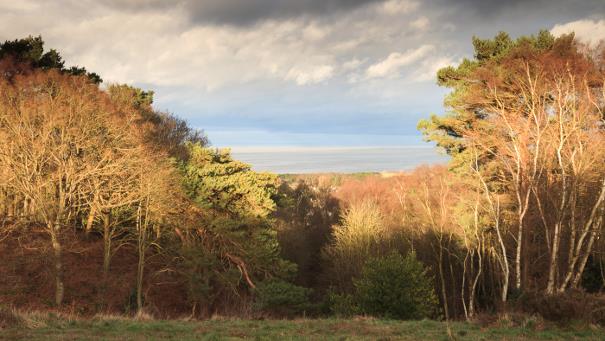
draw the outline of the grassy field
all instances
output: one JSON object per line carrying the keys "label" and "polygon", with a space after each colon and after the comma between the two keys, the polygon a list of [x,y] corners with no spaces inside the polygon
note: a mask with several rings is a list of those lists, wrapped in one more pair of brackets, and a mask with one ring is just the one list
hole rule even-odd
{"label": "grassy field", "polygon": [[88,320],[74,319],[33,319],[24,323],[0,330],[0,340],[239,340],[243,339],[266,340],[605,340],[605,330],[596,327],[560,328],[546,328],[530,323],[520,327],[497,327],[483,328],[478,325],[460,322],[451,323],[449,333],[446,323],[435,321],[397,321],[366,319],[343,320],[339,319],[268,320],[219,320],[197,321],[163,320],[140,321],[116,318],[96,318]]}

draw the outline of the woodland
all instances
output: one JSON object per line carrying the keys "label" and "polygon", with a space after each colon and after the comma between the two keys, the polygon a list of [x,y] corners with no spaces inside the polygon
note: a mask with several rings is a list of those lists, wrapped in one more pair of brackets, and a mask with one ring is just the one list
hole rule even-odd
{"label": "woodland", "polygon": [[390,319],[476,320],[511,314],[530,315],[557,322],[578,320],[605,325],[605,45],[584,45],[571,34],[557,37],[544,30],[536,34],[513,39],[504,32],[491,39],[472,38],[475,56],[438,71],[437,83],[451,90],[445,99],[446,113],[422,120],[417,126],[426,139],[451,157],[448,165],[423,167],[399,174],[340,174],[280,175],[253,171],[252,167],[233,158],[228,149],[213,148],[205,134],[174,114],[153,108],[153,92],[123,84],[104,84],[100,76],[81,67],[67,67],[58,51],[45,49],[41,36],[0,43],[0,308],[71,312],[84,317],[102,313],[162,318],[226,316],[244,318],[271,318],[371,316]]}

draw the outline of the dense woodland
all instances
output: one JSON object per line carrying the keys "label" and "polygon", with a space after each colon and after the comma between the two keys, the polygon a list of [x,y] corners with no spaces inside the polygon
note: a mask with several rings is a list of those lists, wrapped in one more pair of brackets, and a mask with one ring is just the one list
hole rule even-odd
{"label": "dense woodland", "polygon": [[103,84],[100,76],[81,67],[66,67],[58,51],[45,51],[41,37],[30,37],[0,44],[0,304],[19,308],[68,310],[85,316],[97,313],[150,314],[157,317],[266,316],[272,317],[369,315],[405,319],[468,319],[508,312],[539,314],[548,319],[583,319],[605,323],[605,245],[603,238],[605,203],[605,48],[580,44],[572,35],[556,37],[543,30],[536,35],[512,39],[504,32],[491,39],[473,38],[474,57],[438,71],[438,83],[452,90],[445,100],[448,113],[420,122],[419,130],[452,157],[449,166],[421,167],[408,173],[390,174],[281,176],[253,171],[251,166],[233,159],[228,150],[213,149],[205,135],[173,114],[153,109],[153,92],[119,84]]}

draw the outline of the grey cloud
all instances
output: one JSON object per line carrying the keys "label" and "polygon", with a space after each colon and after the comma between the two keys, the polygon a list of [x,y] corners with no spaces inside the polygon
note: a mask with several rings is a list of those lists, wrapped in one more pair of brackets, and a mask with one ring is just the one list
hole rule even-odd
{"label": "grey cloud", "polygon": [[496,16],[503,13],[521,11],[539,16],[542,14],[564,11],[569,16],[573,16],[574,13],[583,13],[590,11],[601,12],[602,15],[605,10],[605,1],[601,0],[458,0],[454,1],[448,0],[430,0],[425,3],[432,7],[441,7],[448,6],[463,10],[467,12],[487,17]]}
{"label": "grey cloud", "polygon": [[430,0],[426,3],[431,7],[439,7],[443,8],[450,6],[457,9],[463,17],[465,12],[471,17],[478,21],[492,20],[493,18],[512,14],[520,16],[532,16],[537,20],[555,15],[562,16],[569,18],[583,16],[589,14],[600,16],[605,15],[605,1],[601,0],[458,0],[454,1],[448,0]]}
{"label": "grey cloud", "polygon": [[119,9],[135,11],[144,10],[165,10],[171,8],[179,7],[187,12],[191,20],[196,23],[226,24],[235,25],[246,25],[267,19],[281,19],[308,15],[315,16],[328,15],[351,10],[369,4],[383,1],[385,0],[177,0],[173,1],[151,0],[104,0],[103,2],[106,6]]}
{"label": "grey cloud", "polygon": [[[364,6],[388,1],[386,0],[170,0],[96,0],[95,4],[101,4],[109,9],[135,12],[146,11],[164,11],[176,8],[185,12],[190,23],[195,24],[205,24],[247,26],[264,20],[283,19],[308,16],[315,18],[330,16],[357,9]],[[479,24],[489,22],[497,18],[505,17],[510,21],[530,16],[537,20],[550,17],[564,17],[569,20],[583,18],[589,15],[602,17],[605,13],[605,1],[600,0],[423,0],[409,0],[420,3],[423,13],[440,13],[452,21]],[[71,3],[76,0],[66,0]]]}

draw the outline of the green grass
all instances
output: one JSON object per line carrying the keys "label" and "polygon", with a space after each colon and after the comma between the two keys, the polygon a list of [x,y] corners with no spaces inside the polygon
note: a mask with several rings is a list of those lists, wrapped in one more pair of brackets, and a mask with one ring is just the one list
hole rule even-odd
{"label": "green grass", "polygon": [[63,319],[49,320],[34,326],[11,327],[0,331],[0,340],[17,340],[239,340],[243,339],[264,340],[605,340],[605,331],[600,328],[583,327],[562,329],[554,328],[544,329],[533,327],[501,327],[483,328],[478,325],[460,322],[450,323],[451,331],[448,335],[447,323],[435,321],[402,321],[363,319],[344,319],[259,320],[219,320],[197,321],[163,320],[141,321],[122,319],[102,319],[68,320]]}

